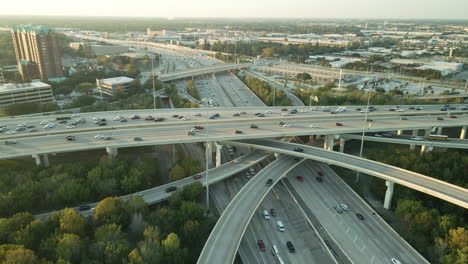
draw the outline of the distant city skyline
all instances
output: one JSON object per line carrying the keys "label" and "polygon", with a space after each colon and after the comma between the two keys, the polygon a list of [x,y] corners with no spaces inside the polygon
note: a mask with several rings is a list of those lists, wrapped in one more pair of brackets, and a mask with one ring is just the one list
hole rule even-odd
{"label": "distant city skyline", "polygon": [[279,18],[361,18],[404,19],[467,19],[468,1],[452,0],[352,0],[292,0],[282,1],[260,0],[253,1],[247,0],[227,1],[223,4],[216,0],[175,0],[166,2],[147,0],[83,0],[72,3],[61,0],[24,0],[19,2],[8,1],[0,5],[0,15],[31,15],[76,16],[102,16],[169,17],[234,18],[238,17]]}

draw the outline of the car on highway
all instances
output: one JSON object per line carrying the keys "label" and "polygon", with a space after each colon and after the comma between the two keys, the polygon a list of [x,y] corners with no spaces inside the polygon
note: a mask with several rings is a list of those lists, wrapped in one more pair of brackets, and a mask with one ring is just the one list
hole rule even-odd
{"label": "car on highway", "polygon": [[293,149],[293,151],[297,152],[301,152],[305,151],[301,148],[297,147]]}
{"label": "car on highway", "polygon": [[264,112],[267,114],[272,114],[272,111],[268,110]]}
{"label": "car on highway", "polygon": [[273,183],[273,180],[272,179],[268,179],[266,182],[266,185],[269,186]]}
{"label": "car on highway", "polygon": [[240,130],[235,130],[235,134],[241,134],[244,132]]}
{"label": "car on highway", "polygon": [[405,117],[400,117],[400,120],[409,120]]}
{"label": "car on highway", "polygon": [[193,179],[198,180],[196,179],[201,179],[203,176],[200,174],[196,174],[198,175],[194,175],[193,178]]}
{"label": "car on highway", "polygon": [[75,136],[68,135],[64,138],[68,141],[74,141],[75,140]]}
{"label": "car on highway", "polygon": [[72,124],[66,126],[67,129],[72,129],[76,127],[76,125],[70,125]]}
{"label": "car on highway", "polygon": [[292,127],[292,124],[287,123],[282,126],[284,127]]}
{"label": "car on highway", "polygon": [[290,114],[285,112],[284,113],[283,111],[282,116],[290,116]]}
{"label": "car on highway", "polygon": [[287,241],[287,242],[286,244],[288,249],[290,253],[294,253],[295,251],[295,249],[293,243],[291,241]]}
{"label": "car on highway", "polygon": [[39,130],[35,129],[31,129],[27,132],[37,132]]}
{"label": "car on highway", "polygon": [[324,176],[324,174],[323,173],[319,171],[318,174],[320,176]]}
{"label": "car on highway", "polygon": [[195,134],[195,132],[193,131],[187,131],[187,135],[194,136]]}
{"label": "car on highway", "polygon": [[162,117],[158,117],[157,119],[156,117],[154,121],[157,122],[161,122],[165,120],[166,119]]}
{"label": "car on highway", "polygon": [[444,107],[439,110],[441,111],[447,111],[447,108]]}
{"label": "car on highway", "polygon": [[277,221],[276,224],[277,227],[280,232],[284,232],[285,231],[285,227],[283,223],[281,222],[283,221]]}
{"label": "car on highway", "polygon": [[385,134],[381,134],[381,136],[386,137],[393,137],[393,135],[392,134],[384,133]]}
{"label": "car on highway", "polygon": [[104,122],[105,123],[100,123],[97,125],[102,126],[106,126],[108,124]]}
{"label": "car on highway", "polygon": [[344,210],[340,207],[342,206],[334,206],[334,208],[338,213],[342,213],[343,211]]}
{"label": "car on highway", "polygon": [[141,118],[137,115],[132,115],[130,118],[133,120],[139,119]]}
{"label": "car on highway", "polygon": [[410,140],[421,141],[424,139],[420,137],[411,137]]}
{"label": "car on highway", "polygon": [[308,127],[312,128],[317,128],[319,127],[315,124],[313,124]]}
{"label": "car on highway", "polygon": [[256,129],[257,127],[258,129],[258,126],[254,124],[251,124],[250,128]]}
{"label": "car on highway", "polygon": [[16,134],[16,131],[10,130],[12,131],[7,131],[6,134],[9,135]]}
{"label": "car on highway", "polygon": [[195,116],[202,116],[201,113],[196,113]]}
{"label": "car on highway", "polygon": [[347,205],[343,203],[339,205],[341,206],[341,208],[346,211],[348,211],[349,210]]}
{"label": "car on highway", "polygon": [[270,214],[269,216],[268,210],[263,210],[263,216],[265,220],[269,220],[270,218]]}
{"label": "car on highway", "polygon": [[343,124],[341,123],[336,123],[336,126],[343,126]]}
{"label": "car on highway", "polygon": [[400,112],[404,112],[404,109],[398,109],[395,111]]}
{"label": "car on highway", "polygon": [[79,211],[84,211],[89,210],[92,208],[88,205],[82,205],[78,207]]}
{"label": "car on highway", "polygon": [[140,137],[135,137],[134,136],[133,141],[142,141],[142,138]]}
{"label": "car on highway", "polygon": [[94,138],[98,139],[102,139],[106,136],[100,135],[95,135]]}
{"label": "car on highway", "polygon": [[271,208],[270,210],[270,214],[272,217],[276,217],[276,212],[274,208]]}
{"label": "car on highway", "polygon": [[239,117],[240,115],[240,113],[234,113],[233,116],[235,117]]}
{"label": "car on highway", "polygon": [[437,117],[436,120],[445,120],[441,117]]}
{"label": "car on highway", "polygon": [[412,106],[407,109],[413,110],[416,108]]}
{"label": "car on highway", "polygon": [[454,115],[449,115],[446,117],[454,119],[458,117]]}
{"label": "car on highway", "polygon": [[172,186],[165,189],[166,194],[167,193],[172,192],[178,189],[177,188],[176,186]]}
{"label": "car on highway", "polygon": [[263,241],[264,240],[258,240],[257,243],[260,250],[261,251],[265,251],[265,245]]}
{"label": "car on highway", "polygon": [[399,260],[395,258],[391,258],[391,260],[392,264],[401,264],[401,262]]}
{"label": "car on highway", "polygon": [[16,140],[7,140],[3,142],[5,143],[3,144],[8,145],[13,145],[17,143]]}
{"label": "car on highway", "polygon": [[24,127],[18,127],[14,130],[17,131],[23,131],[27,129]]}
{"label": "car on highway", "polygon": [[153,116],[149,116],[145,117],[145,120],[152,120],[150,121],[154,120],[154,117]]}
{"label": "car on highway", "polygon": [[234,164],[238,164],[240,161],[241,160],[235,159],[232,161]]}
{"label": "car on highway", "polygon": [[281,121],[280,122],[279,120],[278,125],[285,125],[285,122]]}
{"label": "car on highway", "polygon": [[424,108],[420,107],[416,107],[415,110],[422,110]]}
{"label": "car on highway", "polygon": [[281,111],[288,111],[288,109],[286,108],[282,108]]}
{"label": "car on highway", "polygon": [[364,220],[364,216],[362,214],[358,213],[356,215],[360,220]]}
{"label": "car on highway", "polygon": [[296,178],[299,182],[303,182],[303,180],[304,180],[302,176],[296,176]]}
{"label": "car on highway", "polygon": [[194,126],[194,128],[200,130],[204,129],[204,127],[202,126]]}
{"label": "car on highway", "polygon": [[113,138],[109,136],[106,136],[102,139],[107,140],[112,140]]}
{"label": "car on highway", "polygon": [[220,114],[218,113],[216,113],[212,116],[216,117],[220,117]]}
{"label": "car on highway", "polygon": [[216,119],[216,117],[212,116],[210,116],[209,119]]}
{"label": "car on highway", "polygon": [[323,178],[319,177],[316,177],[316,180],[319,182],[323,182]]}
{"label": "car on highway", "polygon": [[264,114],[261,114],[257,115],[257,117],[265,117],[265,115]]}

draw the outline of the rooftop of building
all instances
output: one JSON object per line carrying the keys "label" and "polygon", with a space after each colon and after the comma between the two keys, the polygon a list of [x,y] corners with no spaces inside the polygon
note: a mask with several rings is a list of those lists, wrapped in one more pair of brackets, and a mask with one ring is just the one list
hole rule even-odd
{"label": "rooftop of building", "polygon": [[41,32],[48,33],[53,30],[49,28],[50,27],[40,25],[30,24],[28,25],[23,25],[13,26],[11,29],[12,31],[17,32],[27,32],[27,33],[31,32],[35,32],[36,34],[40,34]]}
{"label": "rooftop of building", "polygon": [[32,89],[37,88],[49,87],[51,86],[47,84],[42,82],[32,82],[30,83],[23,83],[17,84],[9,83],[2,85],[0,85],[0,93],[4,92],[17,91]]}
{"label": "rooftop of building", "polygon": [[119,76],[121,77],[118,77],[102,79],[103,82],[107,84],[113,84],[128,83],[134,81],[134,79],[132,78],[127,77],[123,76]]}

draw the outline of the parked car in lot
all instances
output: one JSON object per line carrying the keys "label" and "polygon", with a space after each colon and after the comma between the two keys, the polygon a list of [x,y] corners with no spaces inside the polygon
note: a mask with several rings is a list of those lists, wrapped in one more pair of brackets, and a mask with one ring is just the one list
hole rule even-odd
{"label": "parked car in lot", "polygon": [[340,205],[343,210],[348,211],[348,206],[345,204],[344,203],[340,204]]}

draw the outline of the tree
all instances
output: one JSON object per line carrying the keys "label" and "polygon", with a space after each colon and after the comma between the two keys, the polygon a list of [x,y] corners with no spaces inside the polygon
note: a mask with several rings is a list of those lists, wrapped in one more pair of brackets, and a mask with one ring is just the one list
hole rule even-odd
{"label": "tree", "polygon": [[124,210],[123,201],[118,197],[108,197],[100,202],[95,208],[95,212],[93,216],[93,220],[95,221],[97,225],[100,225],[108,223],[114,223],[126,227],[129,223],[129,217],[128,213]]}
{"label": "tree", "polygon": [[94,238],[96,241],[105,242],[109,242],[119,240],[123,238],[124,234],[121,230],[121,226],[117,224],[113,223],[111,224],[107,224],[97,228],[94,234]]}
{"label": "tree", "polygon": [[96,85],[88,82],[78,84],[75,88],[75,91],[86,94],[90,93],[92,89],[96,88]]}
{"label": "tree", "polygon": [[[143,264],[145,263],[139,249],[137,247],[130,252],[128,256],[128,260],[129,264]],[[148,262],[151,263],[156,263],[154,262]]]}
{"label": "tree", "polygon": [[143,177],[143,170],[139,168],[132,168],[128,173],[121,181],[121,187],[124,192],[129,193],[135,192],[139,189],[140,189]]}
{"label": "tree", "polygon": [[143,198],[139,196],[135,195],[134,195],[125,203],[125,207],[129,214],[131,215],[137,213],[143,213],[147,211],[147,205]]}
{"label": "tree", "polygon": [[6,254],[8,251],[13,250],[20,249],[24,249],[24,247],[23,245],[9,244],[4,244],[0,245],[0,263],[3,263],[4,259],[5,261]]}
{"label": "tree", "polygon": [[14,249],[9,251],[8,251],[5,256],[5,260],[1,263],[4,264],[39,264],[39,261],[37,257],[32,250],[26,249]]}
{"label": "tree", "polygon": [[457,229],[450,229],[446,237],[446,242],[449,249],[454,250],[456,249],[461,250],[464,248],[468,247],[468,230],[462,227],[458,227]]}
{"label": "tree", "polygon": [[165,251],[168,252],[174,252],[180,249],[180,241],[176,233],[170,233],[165,240],[162,241],[162,245]]}
{"label": "tree", "polygon": [[58,242],[56,250],[56,254],[57,258],[61,258],[65,260],[69,261],[72,263],[79,263],[82,253],[81,255],[83,245],[79,236],[74,234],[64,234],[61,239],[58,240]]}
{"label": "tree", "polygon": [[177,164],[171,169],[171,171],[169,177],[170,180],[172,181],[176,181],[184,178],[186,174],[184,169],[181,165]]}
{"label": "tree", "polygon": [[83,236],[85,233],[86,224],[86,220],[78,213],[74,210],[69,208],[67,208],[63,210],[62,218],[61,216],[60,221],[60,230],[65,233],[75,234],[79,236]]}
{"label": "tree", "polygon": [[144,240],[139,243],[139,248],[145,262],[146,263],[159,263],[162,257],[161,247],[160,242],[160,234],[157,228],[152,226],[148,226],[144,231]]}

